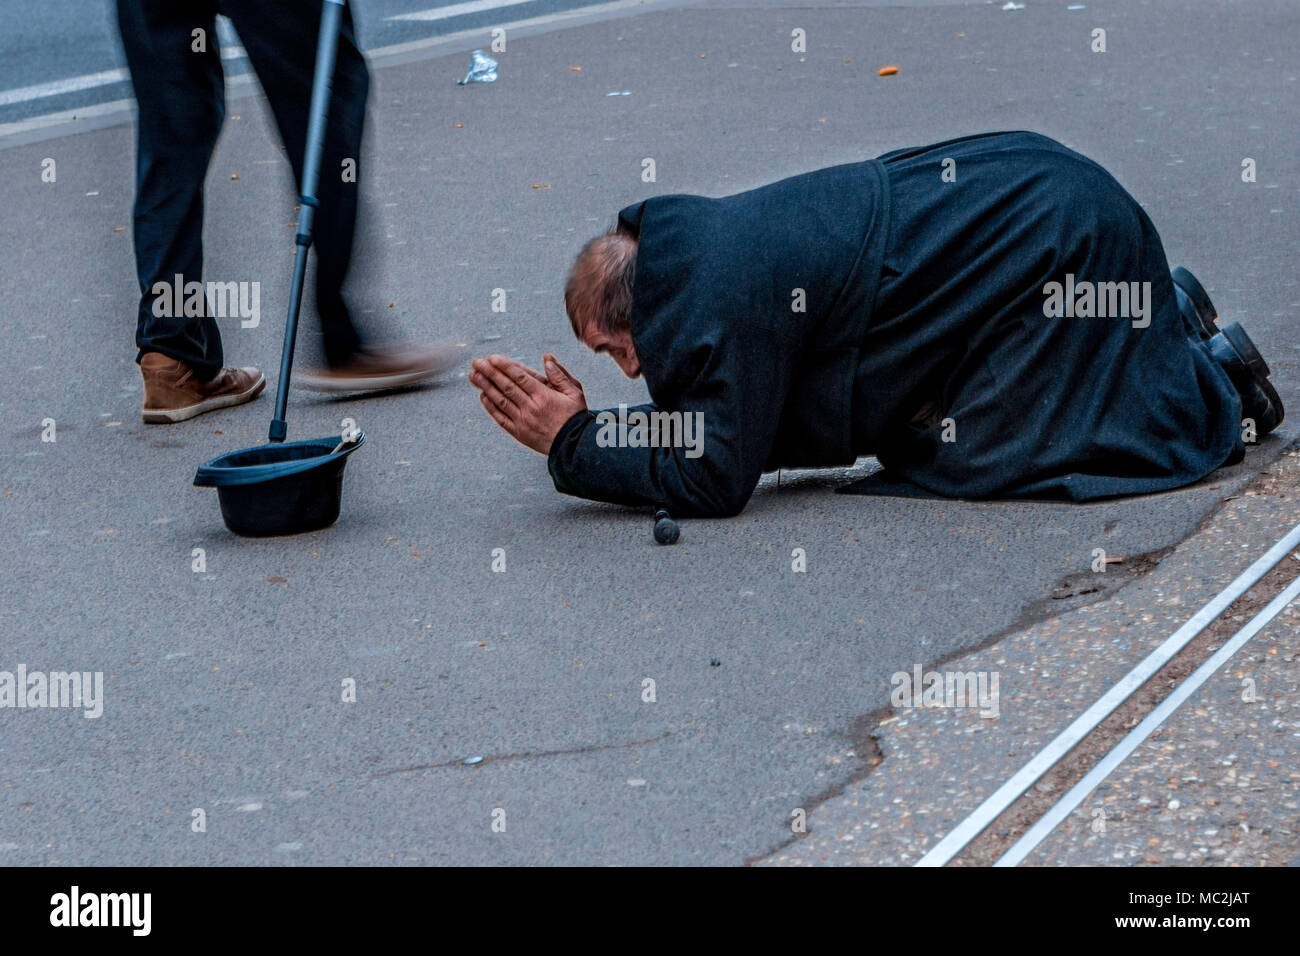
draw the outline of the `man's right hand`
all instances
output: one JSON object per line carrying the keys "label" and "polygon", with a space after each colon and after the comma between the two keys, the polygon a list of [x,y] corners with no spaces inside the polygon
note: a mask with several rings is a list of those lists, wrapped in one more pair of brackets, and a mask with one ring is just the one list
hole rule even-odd
{"label": "man's right hand", "polygon": [[580,381],[558,362],[557,358],[551,353],[544,353],[543,357],[544,367],[547,373],[545,381],[554,389],[570,396],[581,400],[583,407],[587,407],[584,389]]}
{"label": "man's right hand", "polygon": [[485,409],[500,427],[522,444],[544,455],[548,454],[555,437],[566,422],[576,413],[587,409],[585,394],[580,382],[564,369],[552,354],[546,353],[544,357],[545,376],[523,364],[499,355],[475,360],[469,382],[481,390],[480,400]]}

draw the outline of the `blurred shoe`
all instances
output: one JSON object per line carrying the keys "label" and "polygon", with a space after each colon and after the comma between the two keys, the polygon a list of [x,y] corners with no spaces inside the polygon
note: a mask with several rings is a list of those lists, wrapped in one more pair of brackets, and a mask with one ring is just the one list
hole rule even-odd
{"label": "blurred shoe", "polygon": [[185,363],[157,352],[148,352],[141,357],[139,365],[144,385],[142,418],[145,423],[177,423],[217,409],[243,404],[255,398],[265,387],[266,381],[261,371],[254,367],[225,367],[208,382],[197,382],[192,369]]}
{"label": "blurred shoe", "polygon": [[357,392],[387,390],[416,384],[447,372],[459,364],[466,348],[460,345],[420,346],[407,345],[394,347],[362,347],[344,365],[298,370],[293,373],[292,383],[311,390],[335,392]]}

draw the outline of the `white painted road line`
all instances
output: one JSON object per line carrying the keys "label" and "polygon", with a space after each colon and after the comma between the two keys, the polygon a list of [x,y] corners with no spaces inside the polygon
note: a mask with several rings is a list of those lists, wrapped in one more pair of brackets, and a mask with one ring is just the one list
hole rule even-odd
{"label": "white painted road line", "polygon": [[124,68],[105,71],[0,92],[0,106],[10,105],[35,99],[93,88],[123,81],[129,79],[129,74]]}
{"label": "white painted road line", "polygon": [[[63,79],[0,92],[0,106],[4,106],[129,81],[130,75],[125,67],[101,72]],[[242,46],[221,50],[222,61],[238,59],[245,57],[245,52]]]}
{"label": "white painted road line", "polygon": [[[123,67],[4,91],[0,91],[0,107],[130,81],[129,72]],[[468,2],[384,18],[390,21],[411,21],[430,22],[468,14],[515,6],[535,0],[475,0]],[[227,61],[246,58],[244,47],[223,45],[220,59]],[[219,19],[218,24],[219,34],[226,40],[231,34],[227,25]]]}
{"label": "white painted road line", "polygon": [[[70,132],[111,125],[114,117],[129,118],[135,99],[124,99],[92,106],[84,106],[0,125],[0,149],[39,139],[44,139]],[[497,25],[523,35],[571,27],[615,17],[630,16],[689,5],[690,0],[612,0]],[[402,64],[452,51],[467,50],[482,45],[487,38],[485,28],[475,28],[364,50],[368,63],[377,68]],[[252,72],[227,77],[226,88],[228,97],[252,85],[255,79]],[[93,128],[84,123],[88,118],[94,121]],[[452,80],[463,75],[463,69]]]}
{"label": "white painted road line", "polygon": [[[570,23],[574,26],[615,16],[627,16],[688,5],[692,0],[610,0],[610,2],[582,6],[563,11],[497,24],[501,28],[519,32],[560,28],[561,24]],[[488,38],[485,28],[479,27],[412,41],[366,50],[367,59],[375,66],[384,66],[408,61],[411,57],[423,57],[438,49],[471,49],[484,43]]]}
{"label": "white painted road line", "polygon": [[917,862],[916,866],[942,866],[947,863],[1134,692],[1138,689],[1232,603],[1300,543],[1300,525],[1297,525],[1092,705]]}
{"label": "white painted road line", "polygon": [[1265,608],[1187,678],[1142,721],[1003,855],[994,863],[995,867],[1017,866],[1045,838],[1170,715],[1225,664],[1248,641],[1300,595],[1300,578],[1297,578]]}
{"label": "white painted road line", "polygon": [[518,5],[535,0],[473,0],[473,2],[465,2],[438,8],[386,17],[385,21],[413,21],[428,22]]}

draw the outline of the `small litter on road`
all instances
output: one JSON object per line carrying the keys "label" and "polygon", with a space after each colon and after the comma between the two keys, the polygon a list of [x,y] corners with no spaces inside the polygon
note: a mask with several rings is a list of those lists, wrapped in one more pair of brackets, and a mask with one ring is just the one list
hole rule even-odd
{"label": "small litter on road", "polygon": [[895,65],[889,65],[879,69],[878,75],[885,76],[895,75],[899,72],[899,68]]}
{"label": "small litter on road", "polygon": [[480,755],[476,755],[468,757],[463,760],[463,765],[475,765],[484,761],[484,757]]}
{"label": "small litter on road", "polygon": [[477,82],[482,83],[496,82],[497,78],[498,61],[485,55],[482,50],[474,50],[471,55],[470,67],[464,79],[458,81],[458,85],[466,85]]}
{"label": "small litter on road", "polygon": [[1001,9],[1004,11],[1025,9],[1025,5],[1021,3],[1017,3],[1012,0],[1011,0],[1003,5]]}
{"label": "small litter on road", "polygon": [[622,90],[620,91],[611,91],[606,94],[607,97],[622,96],[626,96],[631,95],[631,91],[627,90]]}

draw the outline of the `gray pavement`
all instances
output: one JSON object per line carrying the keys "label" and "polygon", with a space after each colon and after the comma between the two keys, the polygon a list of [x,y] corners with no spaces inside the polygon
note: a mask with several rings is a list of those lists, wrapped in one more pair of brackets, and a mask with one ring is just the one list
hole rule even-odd
{"label": "gray pavement", "polygon": [[[739,519],[687,522],[675,549],[653,545],[648,515],[556,496],[541,459],[515,445],[484,417],[461,373],[428,390],[360,401],[293,395],[290,438],[331,434],[350,415],[370,436],[347,470],[342,520],[328,532],[253,542],[226,533],[213,494],[189,486],[199,462],[264,440],[271,399],[167,428],[142,426],[133,353],[132,128],[119,125],[0,148],[3,330],[0,474],[0,669],[104,671],[104,716],[90,721],[71,711],[0,712],[0,863],[743,863],[784,845],[792,807],[812,808],[872,773],[872,716],[888,703],[891,673],[958,655],[1075,603],[1050,599],[1059,582],[1088,568],[1094,547],[1133,557],[1173,547],[1296,436],[1293,425],[1202,485],[1166,495],[1088,506],[938,502],[834,496],[845,473],[769,477]],[[1300,409],[1296,362],[1297,59],[1293,5],[1112,1],[1069,12],[1063,4],[816,8],[672,8],[537,31],[511,42],[496,85],[456,88],[470,46],[375,71],[367,198],[354,298],[376,329],[464,341],[534,362],[549,348],[583,380],[593,407],[643,399],[645,388],[574,344],[560,305],[562,274],[577,247],[628,202],[658,192],[725,194],[804,170],[990,128],[1036,128],[1104,162],[1152,213],[1171,257],[1201,274],[1226,318],[1243,320],[1269,360],[1284,400]],[[276,366],[294,230],[287,166],[259,97],[236,98],[208,180],[208,279],[262,282],[261,325],[223,328],[230,361]],[[1108,29],[1108,53],[1089,52],[1092,27]],[[790,53],[792,28],[808,30],[808,54]],[[1240,182],[1242,157],[1258,160],[1258,183]],[[791,573],[793,548],[807,549],[808,573]],[[657,183],[640,181],[643,157],[656,159]],[[45,157],[57,160],[57,183],[39,179]],[[490,311],[494,288],[507,289],[507,312]],[[56,420],[57,442],[41,442],[43,420]],[[492,572],[493,548],[505,548],[506,573]],[[206,811],[206,833],[191,832],[193,809]],[[341,703],[341,681],[351,678],[358,700]],[[193,549],[204,548],[206,572],[192,572]],[[643,702],[644,679],[655,680],[657,702]]]}

